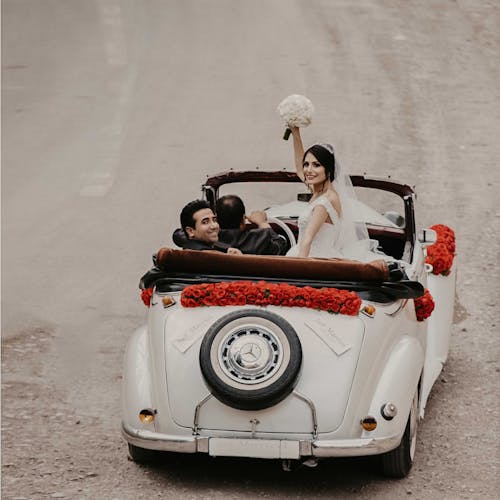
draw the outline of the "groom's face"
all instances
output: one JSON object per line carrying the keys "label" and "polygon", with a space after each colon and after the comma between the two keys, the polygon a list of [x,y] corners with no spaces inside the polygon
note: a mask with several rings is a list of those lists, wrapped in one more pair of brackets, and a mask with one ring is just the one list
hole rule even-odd
{"label": "groom's face", "polygon": [[219,225],[217,219],[212,210],[208,208],[199,210],[193,214],[194,227],[186,227],[186,230],[190,239],[194,239],[205,242],[210,244],[218,241]]}

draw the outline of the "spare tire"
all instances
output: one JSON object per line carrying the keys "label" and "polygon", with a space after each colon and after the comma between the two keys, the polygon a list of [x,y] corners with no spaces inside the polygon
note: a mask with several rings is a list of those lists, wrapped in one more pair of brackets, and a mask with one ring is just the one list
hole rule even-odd
{"label": "spare tire", "polygon": [[220,401],[234,408],[245,410],[259,410],[273,406],[288,396],[296,385],[302,362],[302,351],[300,341],[293,327],[284,319],[276,314],[258,309],[245,309],[227,314],[215,322],[208,330],[201,344],[199,357],[202,374],[213,395]]}

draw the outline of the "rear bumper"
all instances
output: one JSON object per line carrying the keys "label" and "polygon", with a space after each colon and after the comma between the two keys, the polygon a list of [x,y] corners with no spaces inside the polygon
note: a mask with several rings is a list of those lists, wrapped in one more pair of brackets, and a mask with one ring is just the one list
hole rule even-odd
{"label": "rear bumper", "polygon": [[384,453],[397,447],[401,440],[401,435],[378,438],[367,438],[332,440],[289,440],[267,439],[214,438],[202,436],[181,436],[158,433],[142,429],[135,429],[122,422],[122,435],[127,442],[140,448],[162,451],[185,453],[207,453],[214,456],[234,456],[259,458],[298,459],[302,457],[344,457],[374,455]]}

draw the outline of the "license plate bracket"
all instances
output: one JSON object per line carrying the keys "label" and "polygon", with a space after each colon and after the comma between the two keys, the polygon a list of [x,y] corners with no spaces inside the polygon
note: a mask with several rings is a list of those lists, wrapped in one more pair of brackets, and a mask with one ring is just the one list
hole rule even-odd
{"label": "license plate bracket", "polygon": [[214,456],[227,456],[257,458],[282,459],[299,459],[299,441],[259,439],[220,438],[209,438],[209,455]]}

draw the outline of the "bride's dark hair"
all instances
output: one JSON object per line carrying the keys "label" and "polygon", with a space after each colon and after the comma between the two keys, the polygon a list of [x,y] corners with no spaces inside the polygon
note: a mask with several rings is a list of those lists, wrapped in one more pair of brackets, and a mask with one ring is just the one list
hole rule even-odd
{"label": "bride's dark hair", "polygon": [[330,144],[315,144],[307,149],[304,154],[302,161],[304,162],[307,153],[311,153],[319,162],[325,169],[328,179],[333,182],[335,175],[335,158],[333,148]]}

